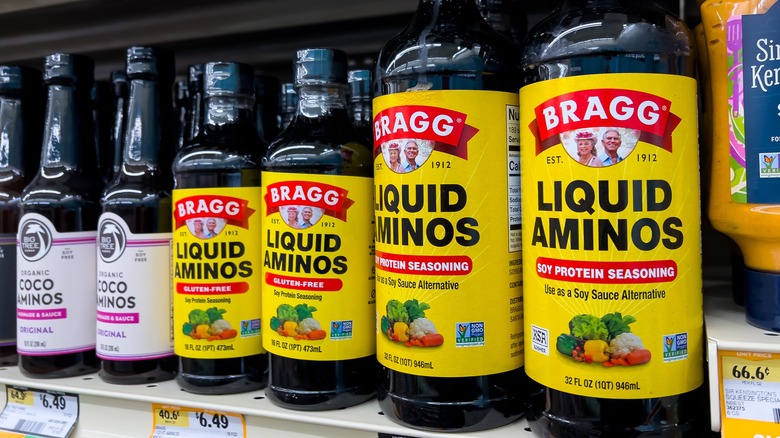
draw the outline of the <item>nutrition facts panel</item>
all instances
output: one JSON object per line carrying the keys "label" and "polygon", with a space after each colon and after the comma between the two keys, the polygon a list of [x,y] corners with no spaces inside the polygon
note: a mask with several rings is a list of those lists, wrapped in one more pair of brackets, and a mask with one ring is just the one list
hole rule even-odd
{"label": "nutrition facts panel", "polygon": [[519,107],[514,105],[507,105],[506,110],[506,121],[507,131],[506,135],[507,145],[508,198],[509,238],[509,252],[517,252],[521,250],[521,202],[520,179],[520,154],[519,131]]}

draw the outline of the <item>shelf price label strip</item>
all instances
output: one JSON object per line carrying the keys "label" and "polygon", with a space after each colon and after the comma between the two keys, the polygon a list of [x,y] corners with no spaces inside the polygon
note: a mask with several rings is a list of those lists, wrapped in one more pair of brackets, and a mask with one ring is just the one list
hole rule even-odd
{"label": "shelf price label strip", "polygon": [[152,404],[153,416],[153,431],[149,438],[159,438],[173,436],[185,436],[189,438],[209,438],[224,437],[233,438],[237,437],[246,438],[246,427],[243,416],[239,414],[207,410],[160,404]]}
{"label": "shelf price label strip", "polygon": [[719,351],[720,373],[719,377],[723,383],[720,396],[720,405],[722,428],[722,436],[749,437],[780,436],[780,353],[762,353]]}
{"label": "shelf price label strip", "polygon": [[79,395],[55,391],[33,389],[25,387],[6,385],[7,402],[0,416],[0,438],[15,437],[65,438],[71,434],[79,418]]}

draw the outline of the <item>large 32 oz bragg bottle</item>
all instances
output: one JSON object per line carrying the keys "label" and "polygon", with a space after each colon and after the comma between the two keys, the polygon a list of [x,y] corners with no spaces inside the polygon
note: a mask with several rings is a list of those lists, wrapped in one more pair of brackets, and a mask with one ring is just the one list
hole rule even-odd
{"label": "large 32 oz bragg bottle", "polygon": [[529,32],[522,60],[524,86],[520,89],[522,186],[526,351],[526,371],[531,378],[547,387],[537,394],[527,419],[536,436],[701,436],[705,429],[707,396],[703,389],[703,329],[696,88],[692,36],[683,22],[651,2],[612,0],[568,0]]}
{"label": "large 32 oz bragg bottle", "polygon": [[347,107],[347,55],[343,51],[317,48],[298,50],[295,63],[295,84],[299,98],[296,113],[290,124],[270,145],[263,166],[263,262],[264,272],[263,297],[264,345],[269,353],[269,377],[266,395],[275,403],[291,409],[310,410],[336,409],[356,405],[374,397],[376,391],[375,320],[372,267],[373,257],[371,150],[351,123]]}
{"label": "large 32 oz bragg bottle", "polygon": [[99,200],[104,181],[98,171],[90,98],[93,81],[93,60],[79,55],[57,53],[45,57],[44,77],[48,94],[39,172],[23,191],[20,206],[21,217],[17,237],[17,345],[20,356],[19,366],[22,373],[29,377],[56,378],[85,374],[97,371],[98,360],[95,354],[96,232],[100,211]]}
{"label": "large 32 oz bragg bottle", "polygon": [[377,357],[383,367],[378,395],[383,412],[396,422],[421,429],[463,431],[497,427],[520,418],[524,393],[520,232],[519,154],[516,58],[511,42],[493,31],[482,19],[474,0],[421,0],[410,24],[383,47],[377,59],[373,106],[375,172],[376,274],[378,326]]}
{"label": "large 32 oz bragg bottle", "polygon": [[171,93],[174,71],[173,53],[153,47],[132,47],[127,50],[127,76],[130,83],[129,102],[120,169],[106,188],[101,199],[102,212],[98,226],[97,354],[102,360],[99,375],[104,381],[120,384],[147,383],[175,378],[177,363],[173,351],[171,325],[171,275],[170,264],[171,222],[170,218],[172,185],[171,160],[175,146],[173,133]]}
{"label": "large 32 oz bragg bottle", "polygon": [[22,191],[35,175],[40,161],[43,114],[42,79],[40,70],[17,66],[0,66],[0,131],[5,139],[0,146],[0,366],[16,365],[18,361],[16,346],[16,266],[17,262],[16,239],[19,222],[19,204]]}
{"label": "large 32 oz bragg bottle", "polygon": [[265,386],[267,362],[261,343],[260,314],[261,260],[259,235],[261,223],[260,161],[266,145],[258,136],[254,122],[253,71],[249,65],[226,62],[211,62],[204,65],[205,118],[201,133],[176,154],[174,161],[173,222],[173,271],[174,349],[180,360],[178,384],[187,391],[204,394],[221,394],[251,391]]}

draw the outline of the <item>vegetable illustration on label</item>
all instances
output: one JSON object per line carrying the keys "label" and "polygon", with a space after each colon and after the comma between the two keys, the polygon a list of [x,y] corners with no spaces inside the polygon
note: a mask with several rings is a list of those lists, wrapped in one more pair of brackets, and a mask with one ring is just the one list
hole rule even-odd
{"label": "vegetable illustration on label", "polygon": [[189,314],[189,321],[183,324],[182,330],[184,334],[194,339],[211,341],[232,339],[236,337],[238,333],[227,320],[223,319],[223,315],[227,311],[224,309],[218,309],[216,306],[205,310],[197,309],[192,310]]}
{"label": "vegetable illustration on label", "polygon": [[641,365],[650,361],[651,357],[650,351],[645,349],[641,339],[631,332],[629,325],[637,321],[635,317],[628,315],[623,316],[620,312],[614,312],[600,317],[588,314],[575,315],[569,322],[570,333],[564,333],[558,336],[556,343],[556,351],[578,362],[593,363],[601,363],[604,367]]}
{"label": "vegetable illustration on label", "polygon": [[386,306],[386,314],[381,317],[381,329],[391,341],[402,343],[408,347],[434,347],[441,346],[444,341],[443,335],[438,333],[432,321],[425,317],[425,310],[431,309],[428,304],[414,299],[406,301],[402,304],[399,300],[391,299]]}
{"label": "vegetable illustration on label", "polygon": [[285,303],[277,307],[277,316],[270,319],[270,328],[281,336],[292,337],[296,340],[321,340],[327,338],[327,332],[321,326],[320,322],[315,319],[313,315],[317,308],[303,303],[293,306]]}

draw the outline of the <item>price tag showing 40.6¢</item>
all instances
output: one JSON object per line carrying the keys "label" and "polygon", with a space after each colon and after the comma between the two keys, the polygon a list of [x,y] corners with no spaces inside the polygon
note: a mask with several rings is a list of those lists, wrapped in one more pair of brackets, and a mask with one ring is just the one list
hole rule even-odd
{"label": "price tag showing 40.6\u00a2", "polygon": [[246,428],[243,417],[239,414],[229,413],[200,409],[158,404],[153,404],[154,429],[150,438],[160,438],[174,436],[197,438],[214,438],[218,437],[233,438],[246,438]]}
{"label": "price tag showing 40.6\u00a2", "polygon": [[721,387],[720,402],[722,436],[747,437],[780,436],[780,354],[772,353],[762,353],[719,351]]}
{"label": "price tag showing 40.6\u00a2", "polygon": [[18,432],[33,436],[60,438],[64,438],[70,435],[78,419],[79,413],[79,402],[78,395],[46,390],[41,390],[15,386],[6,386],[7,403],[0,416],[0,430]]}

